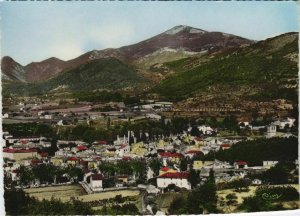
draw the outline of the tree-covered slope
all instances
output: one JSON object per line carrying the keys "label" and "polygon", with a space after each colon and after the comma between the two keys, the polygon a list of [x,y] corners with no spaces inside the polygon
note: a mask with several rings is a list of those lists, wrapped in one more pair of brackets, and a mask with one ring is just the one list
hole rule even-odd
{"label": "tree-covered slope", "polygon": [[248,96],[254,98],[272,99],[277,98],[284,98],[297,100],[297,95],[298,55],[298,34],[294,33],[289,33],[274,38],[259,42],[248,47],[244,47],[230,53],[221,53],[214,56],[209,60],[201,61],[194,58],[189,58],[180,60],[166,64],[171,69],[179,73],[163,81],[158,85],[153,88],[153,92],[159,93],[161,95],[170,99],[178,100],[183,99],[204,91],[209,93],[212,88],[217,87],[229,92],[230,87],[243,86],[254,88],[259,90]]}
{"label": "tree-covered slope", "polygon": [[4,86],[4,94],[10,93],[23,94],[43,94],[51,92],[62,91],[68,91],[72,92],[77,91],[86,91],[100,89],[109,89],[113,90],[125,88],[131,88],[146,81],[141,77],[138,74],[133,68],[127,65],[116,59],[111,58],[109,59],[101,59],[92,61],[78,67],[62,73],[55,77],[46,81],[32,84],[16,83],[9,85]]}

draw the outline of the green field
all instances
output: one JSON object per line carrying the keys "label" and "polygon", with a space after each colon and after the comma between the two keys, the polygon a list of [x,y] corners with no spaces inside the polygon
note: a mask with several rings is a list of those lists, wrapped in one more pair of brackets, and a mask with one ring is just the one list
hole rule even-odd
{"label": "green field", "polygon": [[78,199],[84,201],[82,202],[87,202],[106,199],[114,198],[117,195],[122,195],[122,197],[127,197],[136,196],[140,195],[138,190],[127,190],[113,191],[103,192],[92,194],[86,194],[86,193],[83,188],[79,185],[69,185],[65,186],[56,186],[52,187],[36,188],[31,188],[25,189],[23,190],[31,196],[36,198],[40,200],[45,199],[46,199],[50,200],[52,197],[61,199],[63,201],[68,201],[71,197],[78,198]]}

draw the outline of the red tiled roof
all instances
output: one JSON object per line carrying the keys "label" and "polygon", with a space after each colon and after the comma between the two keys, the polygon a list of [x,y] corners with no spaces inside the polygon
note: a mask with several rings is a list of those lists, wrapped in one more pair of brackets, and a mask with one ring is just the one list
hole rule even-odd
{"label": "red tiled roof", "polygon": [[131,158],[132,157],[125,156],[121,159],[128,161],[126,160],[130,160]]}
{"label": "red tiled roof", "polygon": [[83,151],[89,149],[85,146],[79,145],[81,146],[77,146],[77,148],[79,151]]}
{"label": "red tiled roof", "polygon": [[102,175],[100,174],[92,174],[91,177],[92,180],[102,180]]}
{"label": "red tiled roof", "polygon": [[71,161],[76,161],[80,159],[76,157],[75,157],[69,157],[68,160]]}
{"label": "red tiled roof", "polygon": [[188,154],[203,154],[203,152],[199,150],[191,150],[186,153]]}
{"label": "red tiled roof", "polygon": [[179,158],[183,157],[183,155],[179,153],[164,152],[162,152],[158,154],[162,157],[175,157]]}
{"label": "red tiled roof", "polygon": [[41,160],[33,159],[32,161],[31,159],[31,164],[34,165],[36,165],[42,163],[42,161]]}
{"label": "red tiled roof", "polygon": [[38,153],[41,157],[48,157],[48,153],[46,152],[42,152]]}
{"label": "red tiled roof", "polygon": [[24,153],[37,152],[37,150],[35,149],[13,149],[5,148],[4,147],[3,152],[10,153]]}
{"label": "red tiled roof", "polygon": [[170,170],[170,168],[166,167],[161,168],[160,170],[165,172],[166,171]]}
{"label": "red tiled roof", "polygon": [[232,145],[228,144],[221,144],[221,147],[230,147]]}
{"label": "red tiled roof", "polygon": [[177,172],[175,173],[166,173],[158,177],[159,178],[174,178],[187,179],[189,177],[189,173],[185,172]]}
{"label": "red tiled roof", "polygon": [[103,140],[99,140],[101,141],[97,141],[92,144],[94,145],[107,145],[107,141]]}
{"label": "red tiled roof", "polygon": [[236,161],[235,163],[238,165],[247,165],[247,162],[243,161]]}

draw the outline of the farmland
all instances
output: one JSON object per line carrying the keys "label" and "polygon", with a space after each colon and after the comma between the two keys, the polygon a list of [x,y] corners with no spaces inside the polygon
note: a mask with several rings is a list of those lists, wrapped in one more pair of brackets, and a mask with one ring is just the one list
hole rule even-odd
{"label": "farmland", "polygon": [[67,186],[57,186],[51,187],[37,188],[33,188],[25,189],[26,194],[27,193],[31,196],[36,198],[40,200],[45,199],[50,200],[51,198],[52,197],[61,199],[63,201],[67,201],[72,197],[77,198],[82,201],[85,202],[95,201],[100,200],[113,198],[117,195],[122,195],[122,197],[128,197],[140,195],[138,190],[131,190],[111,191],[92,194],[86,194],[86,193],[83,188],[79,185],[69,185]]}

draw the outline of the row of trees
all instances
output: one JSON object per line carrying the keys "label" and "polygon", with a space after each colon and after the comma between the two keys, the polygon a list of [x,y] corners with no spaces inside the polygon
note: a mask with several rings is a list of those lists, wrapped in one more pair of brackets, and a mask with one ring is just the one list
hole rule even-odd
{"label": "row of trees", "polygon": [[13,190],[4,190],[5,210],[7,215],[89,215],[94,214],[94,212],[89,205],[76,199],[72,198],[68,202],[63,202],[58,199],[53,198],[50,200],[44,200],[40,201],[34,198],[28,196],[25,192],[21,190],[17,190],[13,189]]}
{"label": "row of trees", "polygon": [[99,169],[106,179],[110,179],[118,175],[131,175],[136,176],[134,177],[138,179],[137,182],[141,183],[145,182],[146,166],[146,165],[145,161],[141,160],[131,160],[127,161],[123,160],[121,160],[116,163],[104,162],[103,162],[99,165]]}
{"label": "row of trees", "polygon": [[215,152],[211,152],[204,156],[199,156],[198,160],[199,159],[206,160],[211,160],[216,159],[233,163],[235,161],[240,160],[247,161],[250,166],[258,165],[262,165],[262,162],[266,160],[277,161],[295,161],[298,157],[298,139],[294,137],[288,138],[282,138],[260,139],[246,141],[242,141],[234,145],[228,150],[224,150],[220,149],[219,151]]}
{"label": "row of trees", "polygon": [[25,186],[30,184],[36,181],[38,181],[42,184],[49,183],[60,183],[68,181],[79,181],[83,179],[83,173],[81,169],[77,167],[72,166],[64,167],[59,167],[49,164],[41,164],[35,166],[31,168],[29,167],[21,166],[18,170],[20,177],[20,184]]}

